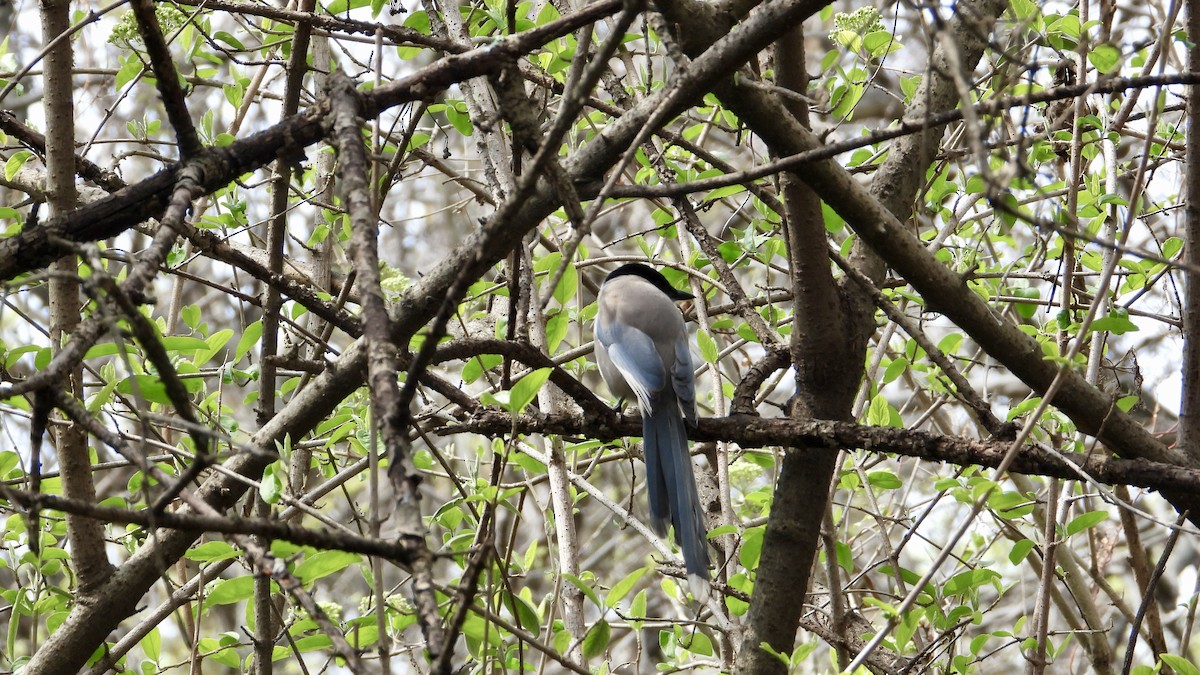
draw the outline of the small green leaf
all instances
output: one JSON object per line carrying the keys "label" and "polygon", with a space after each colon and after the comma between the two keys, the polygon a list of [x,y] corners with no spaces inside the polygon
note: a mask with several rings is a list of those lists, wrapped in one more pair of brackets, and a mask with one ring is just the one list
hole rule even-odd
{"label": "small green leaf", "polygon": [[519,414],[532,402],[548,379],[553,369],[548,367],[534,370],[515,384],[512,388],[509,398],[507,409],[514,414]]}
{"label": "small green leaf", "polygon": [[237,557],[240,554],[238,550],[226,542],[220,541],[209,541],[194,547],[185,554],[185,558],[198,562],[205,562],[210,563]]}
{"label": "small green leaf", "polygon": [[238,363],[261,338],[263,329],[262,321],[258,320],[246,327],[237,345],[232,363]]}
{"label": "small green leaf", "polygon": [[901,428],[903,424],[898,412],[887,400],[883,395],[877,395],[871,400],[866,417],[866,423],[873,426],[879,426],[884,427],[889,426]]}
{"label": "small green leaf", "polygon": [[741,184],[721,187],[710,191],[704,197],[705,201],[716,201],[722,198],[742,193],[747,189]]}
{"label": "small green leaf", "polygon": [[205,598],[206,605],[220,605],[231,604],[245,600],[251,596],[254,586],[254,578],[248,575],[218,581]]}
{"label": "small green leaf", "polygon": [[1009,557],[1010,562],[1015,566],[1024,560],[1035,546],[1035,542],[1029,539],[1024,539],[1015,543],[1010,550]]}
{"label": "small green leaf", "polygon": [[1140,402],[1140,397],[1136,395],[1131,395],[1120,398],[1116,402],[1116,404],[1119,409],[1127,413]]}
{"label": "small green leaf", "polygon": [[952,355],[956,353],[964,340],[964,334],[956,332],[947,335],[940,340],[937,346],[939,350],[948,355]]}
{"label": "small green leaf", "polygon": [[744,568],[748,570],[756,570],[760,559],[763,542],[764,529],[761,525],[747,530],[744,536],[743,543],[740,552],[740,560]]}
{"label": "small green leaf", "polygon": [[351,565],[361,561],[361,556],[355,553],[333,550],[327,550],[307,555],[303,561],[294,568],[294,575],[306,584],[315,580],[342,570]]}
{"label": "small green leaf", "polygon": [[894,36],[886,31],[874,31],[864,36],[862,40],[862,45],[869,55],[875,58],[880,58],[901,49],[901,43],[893,37]]}
{"label": "small green leaf", "polygon": [[[568,263],[564,270],[563,275],[553,293],[553,297],[561,306],[566,306],[571,299],[575,297],[579,283],[579,275],[578,270],[573,263]],[[557,267],[552,273],[557,273]]]}
{"label": "small green leaf", "polygon": [[909,368],[910,365],[906,358],[900,357],[891,361],[885,369],[882,380],[883,385],[894,381]]}
{"label": "small green leaf", "polygon": [[186,336],[169,336],[162,339],[164,348],[169,352],[193,352],[203,349],[207,349],[208,345],[205,341],[198,338]]}
{"label": "small green leaf", "polygon": [[6,180],[12,180],[16,174],[33,155],[33,153],[26,150],[21,150],[12,154],[5,163],[5,176]]}
{"label": "small green leaf", "polygon": [[713,656],[713,646],[711,640],[703,632],[697,631],[687,631],[681,643],[684,648],[693,653],[705,656]]}
{"label": "small green leaf", "polygon": [[1076,517],[1069,522],[1066,527],[1066,533],[1068,537],[1100,524],[1108,519],[1108,513],[1104,511],[1093,511]]}
{"label": "small green leaf", "polygon": [[[173,404],[166,392],[165,386],[160,378],[155,375],[144,374],[131,376],[121,380],[116,389],[123,394],[130,395],[137,391],[149,402],[165,405]],[[185,389],[190,393],[195,393],[203,388],[204,384],[202,380],[195,378],[182,379]]]}
{"label": "small green leaf", "polygon": [[976,589],[999,578],[1000,574],[995,570],[984,568],[970,570],[954,575],[943,586],[943,592],[947,595],[957,595],[967,593]]}
{"label": "small green leaf", "polygon": [[157,661],[161,655],[161,637],[158,628],[156,627],[151,629],[139,643],[143,650],[147,658],[153,661]]}
{"label": "small green leaf", "polygon": [[611,637],[611,628],[607,622],[601,619],[588,632],[583,641],[583,650],[585,657],[590,659],[599,657],[605,652],[609,644]]}
{"label": "small green leaf", "polygon": [[642,620],[633,620],[646,616],[647,600],[647,592],[645,588],[636,594],[630,606],[629,614],[631,627],[635,630],[640,630],[642,624]]}
{"label": "small green leaf", "polygon": [[515,607],[515,613],[519,624],[528,631],[535,634],[539,631],[541,619],[536,609],[523,598],[519,596],[510,594],[506,594],[507,604],[511,612]]}
{"label": "small green leaf", "polygon": [[131,58],[122,65],[115,77],[115,89],[119,90],[142,73],[143,69],[141,61],[136,58]]}
{"label": "small green leaf", "polygon": [[6,477],[8,473],[18,466],[19,462],[19,457],[16,452],[8,451],[0,451],[0,478]]}
{"label": "small green leaf", "polygon": [[260,481],[260,496],[262,500],[268,504],[277,504],[282,493],[283,483],[279,475],[282,462],[276,461],[266,468]]}
{"label": "small green leaf", "polygon": [[702,330],[697,333],[697,341],[704,361],[711,364],[715,364],[719,356],[719,350],[717,344],[709,334]]}
{"label": "small green leaf", "polygon": [[609,607],[613,607],[629,593],[641,578],[647,573],[647,567],[642,567],[632,572],[626,576],[611,588],[606,598],[606,602]]}
{"label": "small green leaf", "polygon": [[839,541],[835,543],[836,556],[838,565],[848,573],[853,573],[854,569],[853,551],[846,543]]}
{"label": "small green leaf", "polygon": [[1116,335],[1120,335],[1131,332],[1135,332],[1139,330],[1138,326],[1130,320],[1126,311],[1120,310],[1115,310],[1107,316],[1099,318],[1093,321],[1090,327],[1090,331],[1101,332],[1108,332]]}
{"label": "small green leaf", "polygon": [[199,366],[203,365],[214,356],[221,351],[225,345],[233,336],[233,331],[230,329],[224,329],[211,334],[205,341],[208,346],[207,350],[198,351],[194,359],[195,365]]}
{"label": "small green leaf", "polygon": [[1104,74],[1109,74],[1115,71],[1120,67],[1121,55],[1119,50],[1113,46],[1108,44],[1102,44],[1094,47],[1088,52],[1087,57],[1088,61],[1099,71]]}
{"label": "small green leaf", "polygon": [[1175,671],[1176,675],[1200,675],[1200,668],[1198,668],[1188,660],[1182,657],[1176,655],[1164,653],[1160,655],[1161,661]]}
{"label": "small green leaf", "polygon": [[868,479],[871,485],[884,490],[897,489],[903,486],[903,481],[892,472],[880,470],[881,471],[873,471],[868,473]]}
{"label": "small green leaf", "polygon": [[585,596],[595,604],[599,609],[603,607],[592,586],[576,576],[571,574],[563,574],[562,577],[574,585],[583,592]]}

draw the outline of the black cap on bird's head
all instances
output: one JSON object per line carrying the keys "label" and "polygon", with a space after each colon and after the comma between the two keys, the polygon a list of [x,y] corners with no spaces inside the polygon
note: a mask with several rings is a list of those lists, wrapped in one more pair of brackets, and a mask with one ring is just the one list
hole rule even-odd
{"label": "black cap on bird's head", "polygon": [[649,282],[674,301],[692,300],[695,296],[672,286],[660,272],[642,263],[627,263],[608,274],[605,281],[624,276],[637,276]]}

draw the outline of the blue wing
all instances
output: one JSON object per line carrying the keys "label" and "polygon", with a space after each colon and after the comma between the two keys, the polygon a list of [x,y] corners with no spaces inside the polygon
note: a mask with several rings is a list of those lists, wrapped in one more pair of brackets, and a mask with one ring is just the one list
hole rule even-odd
{"label": "blue wing", "polygon": [[634,392],[643,415],[651,414],[657,405],[661,394],[666,387],[666,375],[665,368],[650,336],[639,329],[611,322],[615,325],[602,327],[597,323],[596,337],[604,345],[609,359],[620,372],[629,386]]}

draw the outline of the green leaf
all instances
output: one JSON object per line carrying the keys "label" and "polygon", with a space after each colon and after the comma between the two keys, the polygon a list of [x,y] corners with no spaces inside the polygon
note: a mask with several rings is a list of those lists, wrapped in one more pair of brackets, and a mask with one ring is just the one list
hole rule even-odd
{"label": "green leaf", "polygon": [[764,529],[763,525],[747,530],[744,536],[743,543],[740,552],[740,559],[742,566],[748,570],[756,570],[760,559],[763,542]]}
{"label": "green leaf", "polygon": [[681,641],[682,646],[693,653],[705,656],[713,656],[713,646],[711,640],[703,632],[697,631],[687,631]]}
{"label": "green leaf", "polygon": [[1024,560],[1035,546],[1035,542],[1029,539],[1024,539],[1015,543],[1010,550],[1009,557],[1010,562],[1015,566]]}
{"label": "green leaf", "polygon": [[240,554],[238,550],[226,542],[220,541],[209,541],[189,549],[185,555],[187,559],[199,562],[206,562],[210,563],[237,557]]}
{"label": "green leaf", "polygon": [[148,659],[156,661],[161,657],[161,636],[157,627],[151,629],[139,643]]}
{"label": "green leaf", "polygon": [[1161,661],[1175,671],[1176,675],[1200,675],[1200,668],[1198,668],[1188,660],[1182,657],[1176,655],[1164,653],[1160,655]]}
{"label": "green leaf", "polygon": [[304,560],[294,568],[294,575],[306,584],[323,577],[340,571],[351,565],[361,561],[361,555],[343,551],[329,550],[307,555]]}
{"label": "green leaf", "polygon": [[553,369],[548,367],[535,370],[513,385],[509,398],[507,409],[514,414],[519,414],[532,402],[548,379]]}
{"label": "green leaf", "polygon": [[717,344],[709,334],[702,330],[697,332],[697,341],[704,361],[711,364],[715,364],[719,356],[719,350]]}
{"label": "green leaf", "polygon": [[854,569],[853,551],[848,544],[839,541],[835,543],[836,558],[838,565],[844,569],[848,573],[853,573]]}
{"label": "green leaf", "polygon": [[[577,292],[579,283],[579,275],[578,270],[573,263],[568,263],[565,268],[563,275],[553,293],[553,297],[561,306],[566,306],[571,299],[574,298]],[[557,273],[555,269],[551,274]]]}
{"label": "green leaf", "polygon": [[263,328],[262,321],[258,320],[246,327],[237,345],[232,363],[236,363],[240,362],[250,349],[258,342],[262,335]]}
{"label": "green leaf", "polygon": [[205,341],[195,337],[185,336],[169,336],[162,339],[163,346],[169,352],[193,352],[203,349],[207,349],[208,345]]}
{"label": "green leaf", "polygon": [[574,575],[570,574],[562,574],[563,578],[570,582],[583,592],[586,597],[590,600],[598,607],[603,608],[603,607],[592,586],[586,583],[581,579]]}
{"label": "green leaf", "polygon": [[233,337],[233,331],[230,329],[224,329],[211,334],[205,341],[208,346],[207,350],[198,351],[194,359],[194,364],[198,366],[203,365],[221,351],[225,345]]}
{"label": "green leaf", "polygon": [[710,191],[704,197],[705,201],[715,201],[722,198],[742,193],[746,188],[741,184],[721,187]]}
{"label": "green leaf", "polygon": [[787,655],[778,651],[772,647],[766,642],[761,642],[759,646],[761,650],[777,658],[786,667],[790,667],[790,660]]}
{"label": "green leaf", "polygon": [[1092,47],[1087,56],[1088,61],[1099,71],[1104,74],[1110,74],[1119,69],[1121,60],[1121,52],[1115,47],[1108,44],[1103,44]]}
{"label": "green leaf", "polygon": [[[160,378],[156,375],[143,374],[131,376],[121,380],[116,390],[125,395],[132,395],[136,390],[149,402],[165,405],[171,405],[172,403],[166,392],[165,386]],[[193,394],[201,390],[204,385],[202,380],[195,378],[189,378],[181,381],[188,392]]]}
{"label": "green leaf", "polygon": [[254,580],[252,576],[246,575],[218,581],[205,598],[205,603],[210,606],[232,604],[248,599],[253,592]]}
{"label": "green leaf", "polygon": [[866,419],[867,424],[875,426],[892,426],[898,428],[902,428],[903,424],[898,412],[894,409],[883,395],[876,395],[872,399],[867,412]]}
{"label": "green leaf", "polygon": [[643,622],[634,618],[646,617],[647,599],[647,591],[644,589],[637,593],[631,603],[629,613],[631,627],[635,630],[640,630]]}
{"label": "green leaf", "polygon": [[863,37],[862,44],[867,53],[874,58],[880,58],[901,49],[901,43],[893,37],[894,36],[886,31],[874,31]]}
{"label": "green leaf", "polygon": [[609,607],[613,607],[629,593],[637,583],[648,571],[646,566],[635,570],[626,576],[611,588],[606,598],[606,603]]}
{"label": "green leaf", "polygon": [[503,361],[503,357],[498,354],[483,354],[474,357],[465,363],[461,376],[465,383],[474,383],[485,371],[497,366]]}
{"label": "green leaf", "polygon": [[603,654],[606,650],[609,644],[611,637],[611,628],[607,622],[601,618],[588,632],[583,641],[583,650],[585,657],[589,659],[596,658]]}
{"label": "green leaf", "polygon": [[938,343],[938,349],[948,355],[952,355],[956,353],[964,340],[964,334],[955,332],[957,333],[951,333],[943,337]]}
{"label": "green leaf", "polygon": [[885,369],[882,380],[883,385],[894,381],[909,368],[910,364],[904,357],[899,357],[891,361]]}
{"label": "green leaf", "polygon": [[131,58],[124,63],[118,71],[115,77],[115,89],[119,90],[140,75],[143,71],[142,63],[136,58]]}
{"label": "green leaf", "polygon": [[1090,327],[1090,331],[1097,332],[1108,332],[1116,335],[1120,335],[1131,332],[1135,332],[1139,330],[1138,326],[1130,320],[1126,311],[1122,310],[1115,310],[1107,316],[1099,318],[1093,321]]}
{"label": "green leaf", "polygon": [[1108,513],[1104,511],[1093,511],[1076,517],[1069,522],[1066,527],[1066,533],[1068,537],[1100,524],[1109,518]]}
{"label": "green leaf", "polygon": [[571,325],[571,321],[565,312],[558,312],[548,317],[546,323],[546,346],[548,353],[553,354],[557,351],[562,342],[565,338]]}
{"label": "green leaf", "polygon": [[1171,237],[1162,243],[1162,256],[1167,259],[1173,259],[1182,249],[1184,244],[1183,240],[1177,237]]}
{"label": "green leaf", "polygon": [[943,592],[947,595],[957,595],[970,592],[985,584],[1000,578],[1000,574],[994,570],[985,568],[970,570],[954,575],[943,586]]}
{"label": "green leaf", "polygon": [[277,504],[282,493],[283,482],[279,474],[282,466],[281,461],[276,461],[266,468],[260,481],[260,496],[262,500],[268,504]]}
{"label": "green leaf", "polygon": [[33,156],[32,152],[25,150],[21,150],[12,154],[5,163],[5,179],[10,181],[29,159]]}
{"label": "green leaf", "polygon": [[903,486],[903,481],[892,472],[880,470],[881,471],[873,471],[868,473],[868,479],[871,485],[878,488],[886,490],[891,489],[898,489]]}
{"label": "green leaf", "polygon": [[523,598],[519,596],[506,593],[506,598],[511,612],[515,607],[515,613],[519,624],[526,630],[534,634],[538,633],[540,627],[541,619],[536,609]]}
{"label": "green leaf", "polygon": [[214,40],[223,42],[237,50],[244,50],[245,48],[244,44],[233,35],[225,31],[216,31],[213,35]]}
{"label": "green leaf", "polygon": [[6,477],[8,473],[18,466],[19,462],[19,457],[16,452],[8,451],[0,451],[0,478]]}

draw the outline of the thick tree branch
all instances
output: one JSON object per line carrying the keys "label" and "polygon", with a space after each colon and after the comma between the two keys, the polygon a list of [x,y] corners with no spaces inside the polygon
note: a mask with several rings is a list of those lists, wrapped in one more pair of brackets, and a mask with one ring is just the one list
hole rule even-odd
{"label": "thick tree branch", "polygon": [[397,380],[399,346],[394,343],[380,278],[378,248],[378,219],[372,206],[367,178],[370,174],[358,116],[359,98],[350,79],[339,72],[329,78],[333,117],[333,143],[337,149],[345,201],[352,220],[351,250],[362,294],[368,377],[373,423],[377,425],[390,463],[388,473],[397,492],[397,511],[400,532],[399,542],[408,549],[414,575],[413,598],[428,650],[436,660],[444,639],[431,575],[432,557],[425,541],[425,525],[421,517],[419,485],[422,479],[412,465],[407,437],[407,410],[402,408]]}
{"label": "thick tree branch", "polygon": [[[51,216],[74,213],[78,205],[78,193],[75,183],[75,115],[72,80],[73,49],[70,40],[59,40],[70,33],[70,3],[66,0],[43,0],[40,5],[43,42],[47,45],[45,111],[49,144],[46,149],[47,193]],[[82,310],[79,262],[71,251],[53,263],[49,282],[50,350],[56,357],[63,354],[65,337],[75,334],[80,324]],[[68,515],[67,530],[80,597],[90,600],[110,577],[113,569],[107,554],[102,523]],[[73,425],[54,425],[53,436],[64,492],[68,497],[94,502],[96,495],[86,433]],[[43,404],[47,397],[45,392],[32,400],[35,418],[32,426],[32,485],[36,488],[40,481],[40,447],[47,418],[40,413],[50,411]],[[83,373],[78,360],[70,359],[70,366],[57,371],[46,383],[51,387],[81,396],[84,390]],[[34,551],[39,550],[42,533],[35,509],[30,519],[29,544]]]}
{"label": "thick tree branch", "polygon": [[139,33],[146,48],[148,58],[168,119],[175,131],[181,158],[192,157],[203,148],[186,104],[178,73],[155,12],[154,3],[149,0],[133,0],[131,8],[137,20]]}
{"label": "thick tree branch", "polygon": [[[807,448],[791,452],[819,452],[859,449],[967,466],[998,467],[1011,441],[972,439],[890,427],[879,427],[827,420],[796,420],[745,415],[732,415],[724,418],[700,418],[697,429],[688,435],[695,442],[727,441],[743,448],[784,446]],[[1161,491],[1200,490],[1200,470],[1142,459],[1122,459],[1082,453],[1054,453],[1037,445],[1027,445],[1020,450],[1011,470],[1017,473],[1078,480],[1085,474],[1100,483],[1121,484]],[[577,438],[608,440],[638,436],[641,432],[640,420],[624,417],[611,426],[576,414],[551,415],[542,417],[521,416],[515,421],[505,412],[489,409],[477,413],[464,423],[452,423],[432,431],[440,435],[476,433],[491,437],[500,437],[515,431],[522,434],[554,434]]]}
{"label": "thick tree branch", "polygon": [[330,529],[305,528],[294,523],[273,518],[244,518],[236,516],[214,515],[183,512],[156,512],[152,509],[134,510],[100,505],[93,502],[44,493],[33,493],[0,486],[0,496],[25,509],[49,509],[82,516],[98,522],[139,525],[150,530],[159,528],[174,530],[194,536],[204,533],[251,535],[291,542],[298,545],[330,550],[340,550],[385,558],[403,568],[409,568],[413,559],[409,550],[400,543],[356,535],[349,532]]}
{"label": "thick tree branch", "polygon": [[[1184,340],[1180,421],[1180,448],[1193,464],[1200,464],[1200,273],[1193,271],[1185,275],[1183,304],[1182,331]],[[1200,84],[1192,84],[1187,91],[1186,170],[1184,178],[1184,228],[1185,238],[1184,261],[1195,266],[1200,264]],[[1200,35],[1200,0],[1187,0],[1187,27],[1190,35]],[[1187,51],[1188,70],[1192,73],[1200,73],[1200,46],[1193,40]]]}

